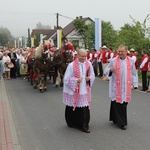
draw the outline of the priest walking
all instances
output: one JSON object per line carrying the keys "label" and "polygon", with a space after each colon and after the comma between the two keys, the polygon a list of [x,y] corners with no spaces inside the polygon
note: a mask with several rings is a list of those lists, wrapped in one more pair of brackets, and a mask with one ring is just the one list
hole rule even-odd
{"label": "priest walking", "polygon": [[114,124],[118,125],[119,128],[123,130],[126,130],[127,126],[127,105],[129,101],[130,103],[131,97],[131,89],[134,89],[138,87],[138,77],[134,62],[133,61],[128,55],[127,57],[127,47],[123,45],[120,45],[118,49],[118,56],[113,59],[112,60],[105,69],[104,72],[107,77],[109,77],[110,81],[109,82],[109,97],[111,98],[110,115],[110,121],[113,121]]}
{"label": "priest walking", "polygon": [[86,50],[82,49],[79,49],[77,58],[71,63],[69,64],[65,73],[64,79],[63,98],[63,102],[66,106],[65,114],[65,118],[68,126],[71,127],[77,128],[84,132],[88,133],[90,132],[89,128],[90,114],[91,92],[91,87],[95,79],[95,77],[92,65],[90,61],[86,60],[87,53]]}

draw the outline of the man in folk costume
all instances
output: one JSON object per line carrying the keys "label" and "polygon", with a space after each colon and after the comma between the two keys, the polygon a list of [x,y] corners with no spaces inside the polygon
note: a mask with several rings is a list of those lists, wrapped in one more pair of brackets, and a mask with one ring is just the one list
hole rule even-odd
{"label": "man in folk costume", "polygon": [[87,61],[88,59],[91,63],[92,59],[92,53],[87,49],[86,48],[87,54]]}
{"label": "man in folk costume", "polygon": [[98,74],[98,65],[97,58],[98,54],[96,49],[93,49],[92,54],[92,63],[94,70],[95,76],[99,75]]}
{"label": "man in folk costume", "polygon": [[148,64],[149,57],[148,56],[146,50],[142,50],[142,57],[140,65],[140,69],[142,74],[142,91],[147,91],[148,89],[147,82],[147,78]]}
{"label": "man in folk costume", "polygon": [[110,80],[109,83],[109,97],[111,98],[110,115],[110,121],[113,121],[114,124],[119,125],[117,126],[123,130],[125,130],[127,126],[127,105],[129,101],[130,103],[131,97],[131,89],[137,88],[138,86],[138,77],[134,62],[133,61],[131,58],[132,57],[127,56],[127,47],[123,45],[120,45],[118,49],[118,56],[115,57],[108,65],[105,69],[104,72]]}
{"label": "man in folk costume", "polygon": [[130,56],[134,62],[135,64],[136,69],[138,70],[138,58],[136,54],[135,55],[135,51],[132,47],[130,50]]}
{"label": "man in folk costume", "polygon": [[99,74],[98,76],[101,77],[103,77],[103,73],[102,60],[102,50],[100,46],[99,51],[97,58],[98,62]]}
{"label": "man in folk costume", "polygon": [[[108,48],[104,45],[102,48],[103,52],[102,50],[102,64],[103,70],[107,67],[108,63],[107,61],[109,52],[108,53]],[[108,79],[104,73],[102,78],[101,76],[102,81],[103,80],[108,80]]]}
{"label": "man in folk costume", "polygon": [[108,49],[108,57],[107,62],[109,63],[114,57],[113,49],[110,47]]}
{"label": "man in folk costume", "polygon": [[78,52],[78,56],[73,62],[69,64],[65,73],[64,79],[63,98],[63,102],[66,106],[65,115],[66,121],[68,126],[71,127],[79,128],[82,131],[88,133],[90,132],[89,128],[90,114],[91,92],[91,87],[95,79],[95,77],[92,65],[90,61],[86,60],[87,53],[86,50],[82,49],[79,49]]}
{"label": "man in folk costume", "polygon": [[147,76],[148,84],[148,88],[147,92],[150,92],[150,58],[149,56],[148,65],[148,71]]}

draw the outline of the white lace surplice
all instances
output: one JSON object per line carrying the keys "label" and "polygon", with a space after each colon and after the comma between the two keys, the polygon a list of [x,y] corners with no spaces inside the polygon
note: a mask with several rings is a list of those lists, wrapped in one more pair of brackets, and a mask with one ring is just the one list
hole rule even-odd
{"label": "white lace surplice", "polygon": [[[69,64],[65,73],[64,80],[63,97],[63,101],[65,105],[69,106],[73,106],[74,102],[74,92],[77,85],[77,78],[74,77],[73,62]],[[82,77],[82,82],[80,84],[79,101],[78,99],[77,107],[83,107],[88,106],[88,96],[86,86],[86,81],[85,79],[87,74],[86,71],[86,65],[85,63],[81,63],[79,62],[80,77]],[[91,87],[94,81],[95,77],[93,69],[91,62],[89,62],[90,64],[90,83]]]}

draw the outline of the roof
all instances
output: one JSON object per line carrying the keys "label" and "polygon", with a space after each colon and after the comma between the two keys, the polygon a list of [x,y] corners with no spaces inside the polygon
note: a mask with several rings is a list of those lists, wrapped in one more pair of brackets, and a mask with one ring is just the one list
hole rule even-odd
{"label": "roof", "polygon": [[48,34],[45,39],[49,39],[53,34],[57,32],[57,27],[53,27],[55,28],[51,30]]}
{"label": "roof", "polygon": [[32,35],[36,34],[37,33],[45,35],[48,35],[51,31],[53,29],[33,29],[32,31]]}

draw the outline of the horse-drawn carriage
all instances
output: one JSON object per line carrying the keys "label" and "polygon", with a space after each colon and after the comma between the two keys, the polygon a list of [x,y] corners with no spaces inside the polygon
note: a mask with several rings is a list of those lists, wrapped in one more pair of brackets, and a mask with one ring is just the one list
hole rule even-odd
{"label": "horse-drawn carriage", "polygon": [[[47,90],[47,77],[50,77],[48,78],[53,79],[53,83],[55,83],[57,88],[59,85],[62,86],[63,86],[63,77],[68,64],[69,63],[74,60],[73,59],[72,52],[66,49],[60,49],[55,51],[53,56],[52,56],[47,48],[47,46],[42,43],[41,42],[35,53],[34,57],[32,56],[29,64],[27,65],[29,66],[28,71],[28,78],[33,86],[33,88],[38,88],[40,92],[43,92]],[[57,81],[60,74],[60,83]]]}

